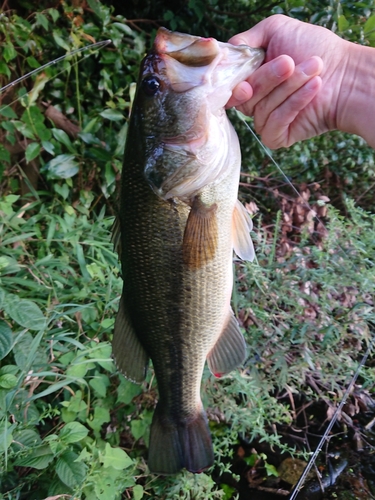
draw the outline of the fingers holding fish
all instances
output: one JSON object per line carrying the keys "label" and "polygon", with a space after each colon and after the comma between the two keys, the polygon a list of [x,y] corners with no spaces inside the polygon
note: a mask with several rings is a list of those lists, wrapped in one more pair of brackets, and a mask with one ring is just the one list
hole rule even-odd
{"label": "fingers holding fish", "polygon": [[[310,80],[281,104],[269,113],[266,112],[258,114],[255,110],[254,121],[255,130],[261,135],[263,144],[272,149],[276,149],[282,147],[288,147],[306,136],[305,128],[300,120],[301,116],[300,114],[307,107],[317,94],[321,86],[321,79],[317,76]],[[311,124],[311,134],[308,136],[318,135]],[[307,118],[307,122],[311,121]],[[260,122],[257,119],[259,116]]]}
{"label": "fingers holding fish", "polygon": [[227,107],[235,106],[246,115],[253,116],[256,104],[266,97],[282,83],[292,75],[295,68],[294,62],[292,58],[286,55],[282,55],[260,67],[255,73],[248,78],[246,82],[241,82],[234,90],[232,96],[227,105]]}
{"label": "fingers holding fish", "polygon": [[275,148],[289,146],[301,138],[300,134],[301,128],[299,121],[301,111],[307,119],[309,113],[308,106],[320,90],[322,81],[319,75],[323,68],[323,63],[320,57],[313,57],[297,66],[292,76],[276,88],[268,95],[257,103],[254,109],[254,124],[256,131],[260,134],[265,145],[271,148]]}

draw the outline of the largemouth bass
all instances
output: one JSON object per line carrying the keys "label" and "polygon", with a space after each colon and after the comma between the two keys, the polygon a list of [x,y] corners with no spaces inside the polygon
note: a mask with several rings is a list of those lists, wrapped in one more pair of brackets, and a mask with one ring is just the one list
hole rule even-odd
{"label": "largemouth bass", "polygon": [[148,465],[151,472],[170,474],[185,468],[195,473],[213,465],[213,452],[207,420],[200,396],[201,377],[206,359],[211,372],[217,376],[226,374],[244,362],[246,355],[245,342],[230,306],[233,279],[232,272],[233,248],[241,258],[252,260],[254,251],[250,236],[251,220],[237,198],[240,164],[240,152],[238,138],[223,109],[234,86],[252,73],[261,63],[264,56],[262,50],[222,43],[212,39],[171,32],[160,27],[151,50],[142,63],[128,131],[123,171],[118,224],[120,232],[113,235],[121,258],[124,286],[114,330],[113,354],[118,367],[125,376],[136,382],[144,381],[150,357],[153,364],[158,385],[159,397],[151,426]]}

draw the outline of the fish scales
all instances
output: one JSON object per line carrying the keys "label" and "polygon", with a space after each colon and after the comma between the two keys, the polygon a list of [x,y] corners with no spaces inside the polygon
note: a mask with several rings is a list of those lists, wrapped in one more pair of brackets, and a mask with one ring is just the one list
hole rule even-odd
{"label": "fish scales", "polygon": [[[173,33],[160,28],[151,51],[142,64],[128,132],[122,176],[119,216],[121,235],[113,237],[119,244],[124,284],[114,331],[113,353],[117,366],[130,379],[140,383],[144,378],[150,358],[154,367],[159,396],[151,427],[148,463],[151,472],[172,474],[183,468],[197,472],[213,464],[213,453],[210,434],[200,396],[201,379],[206,359],[211,370],[218,376],[228,372],[243,362],[245,357],[245,343],[230,307],[233,246],[240,253],[251,255],[252,246],[249,234],[251,223],[237,205],[237,198],[240,158],[238,139],[223,110],[231,88],[242,79],[242,73],[227,83],[212,111],[208,96],[200,91],[207,86],[207,74],[214,81],[227,46],[215,40]],[[256,50],[247,73],[261,63],[262,53]],[[236,56],[251,61],[250,48],[243,48]],[[234,219],[240,227],[234,228]]]}

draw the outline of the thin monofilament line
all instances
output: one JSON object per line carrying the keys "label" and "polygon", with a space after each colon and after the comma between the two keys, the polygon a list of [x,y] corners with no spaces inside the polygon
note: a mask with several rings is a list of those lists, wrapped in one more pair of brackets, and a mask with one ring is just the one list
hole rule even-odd
{"label": "thin monofilament line", "polygon": [[234,108],[236,111],[238,116],[243,122],[247,128],[252,134],[258,143],[270,159],[277,169],[298,197],[302,200],[302,204],[311,211],[315,214],[314,216],[317,221],[325,228],[324,223],[320,219],[307,201],[305,201],[299,192],[282,169],[275,160],[272,155],[270,151],[264,145],[257,136],[256,134],[246,121],[238,110]]}
{"label": "thin monofilament line", "polygon": [[324,444],[328,438],[328,436],[334,425],[342,409],[345,404],[348,397],[359,375],[361,369],[364,365],[371,351],[375,341],[375,337],[373,337],[361,361],[358,366],[356,371],[351,380],[339,405],[336,410],[329,424],[316,449],[312,455],[299,480],[295,486],[289,499],[290,500],[295,500],[297,497],[305,481],[319,454],[322,449]]}
{"label": "thin monofilament line", "polygon": [[72,51],[56,59],[45,64],[22,76],[1,88],[0,89],[0,93],[4,92],[5,90],[14,86],[33,75],[67,58],[75,55],[89,49],[95,49],[101,48],[113,42],[109,39],[108,40],[97,42],[84,47],[79,48]]}

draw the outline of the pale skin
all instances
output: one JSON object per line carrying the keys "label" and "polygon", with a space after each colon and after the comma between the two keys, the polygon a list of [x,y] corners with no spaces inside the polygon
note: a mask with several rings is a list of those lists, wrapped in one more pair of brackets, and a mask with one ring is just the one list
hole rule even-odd
{"label": "pale skin", "polygon": [[327,29],[306,23],[281,15],[274,15],[262,21],[248,31],[236,35],[228,41],[235,45],[245,44],[254,47],[263,47],[266,51],[265,63],[245,81],[240,83],[234,90],[227,107],[235,106],[246,115],[253,116],[255,129],[266,146],[273,149],[290,146],[296,142],[336,129],[362,136],[369,145],[375,148],[375,48],[363,46],[346,41]]}

